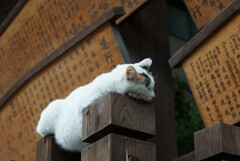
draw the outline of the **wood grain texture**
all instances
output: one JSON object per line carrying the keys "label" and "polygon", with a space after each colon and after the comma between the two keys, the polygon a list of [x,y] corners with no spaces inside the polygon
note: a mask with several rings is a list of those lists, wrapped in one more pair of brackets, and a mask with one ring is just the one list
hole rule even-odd
{"label": "wood grain texture", "polygon": [[168,63],[168,59],[170,58],[169,37],[169,31],[167,19],[168,16],[167,11],[167,0],[154,0],[141,11],[133,16],[129,17],[128,21],[119,26],[123,39],[130,54],[131,61],[137,62],[147,57],[152,58],[153,62],[150,70],[155,76],[155,91],[156,97],[153,103],[155,108],[156,126],[156,137],[152,141],[156,143],[157,149],[157,161],[168,161],[173,159],[177,157],[176,133],[175,124],[174,103],[174,99],[173,84],[171,70]]}
{"label": "wood grain texture", "polygon": [[195,157],[195,153],[194,152],[190,152],[192,153],[189,153],[177,158],[178,159],[171,160],[174,161],[196,161]]}
{"label": "wood grain texture", "polygon": [[240,7],[240,4],[238,0],[235,0],[226,8],[212,21],[207,25],[197,34],[181,48],[169,59],[169,63],[171,67],[172,68],[177,67],[181,66],[180,65],[184,60],[184,59],[195,52],[194,50],[197,50],[203,42],[204,44],[211,35],[214,35],[218,28],[219,28],[238,11],[239,11]]}
{"label": "wood grain texture", "polygon": [[152,143],[142,141],[122,136],[113,134],[110,134],[94,143],[82,150],[81,155],[81,161],[97,161],[95,160],[102,161],[121,161],[128,160],[128,158],[131,158],[136,160],[136,158],[140,159],[142,161],[156,161],[156,156],[155,145]]}
{"label": "wood grain texture", "polygon": [[46,136],[46,137],[38,141],[36,145],[36,161],[81,161],[81,153],[71,152],[66,151],[64,150],[57,144],[56,143],[53,137],[54,136]]}
{"label": "wood grain texture", "polygon": [[203,27],[217,16],[222,10],[230,5],[230,3],[234,1],[235,0],[223,0],[219,1],[215,0],[184,0],[184,2],[195,24],[198,29],[202,28]]}
{"label": "wood grain texture", "polygon": [[125,9],[126,13],[121,19],[118,19],[118,23],[125,19],[128,15],[144,4],[146,0],[132,0],[128,1],[114,0],[77,1],[77,0],[68,1],[60,0],[54,0],[50,1],[46,0],[37,0],[33,1],[28,1],[19,13],[13,20],[11,24],[0,37],[0,73],[3,77],[0,81],[0,98],[21,78],[25,76],[23,75],[33,68],[38,64],[43,62],[48,57],[56,50],[75,36],[79,32],[83,30],[95,20],[112,7],[121,6]]}
{"label": "wood grain texture", "polygon": [[9,159],[26,161],[30,160],[34,160],[35,146],[35,141],[39,139],[35,129],[41,112],[47,105],[47,104],[56,99],[64,98],[74,89],[89,82],[103,72],[109,72],[116,64],[120,64],[124,62],[121,50],[120,50],[115,36],[116,28],[114,32],[111,23],[105,23],[95,31],[82,40],[60,57],[54,61],[24,84],[4,105],[0,113],[0,129],[1,133],[0,138],[0,158],[3,160],[9,160]]}
{"label": "wood grain texture", "polygon": [[105,23],[109,21],[115,21],[116,19],[124,14],[124,12],[123,8],[119,7],[114,7],[116,8],[111,9],[95,20],[88,26],[79,32],[74,35],[70,40],[66,42],[58,48],[50,55],[42,60],[35,66],[29,70],[18,79],[7,91],[0,99],[0,107],[15,93],[24,83],[38,72],[44,68],[56,59],[65,53],[75,45],[83,39],[93,32],[99,27]]}
{"label": "wood grain texture", "polygon": [[239,25],[240,19],[240,11],[238,11],[231,19],[220,28],[200,46],[190,55],[182,61],[182,66],[187,78],[202,117],[204,123],[206,127],[208,127],[218,122],[224,122],[228,124],[233,125],[240,122],[240,101],[239,97],[240,91],[240,65],[239,61],[240,45],[240,29]]}
{"label": "wood grain texture", "polygon": [[197,161],[204,160],[215,160],[219,159],[226,160],[230,159],[231,161],[235,161],[240,160],[240,128],[235,126],[227,125],[223,123],[219,123],[210,127],[197,132],[194,134],[194,138],[195,156]]}
{"label": "wood grain texture", "polygon": [[155,135],[155,119],[154,108],[151,103],[144,102],[142,101],[138,101],[129,97],[125,95],[121,95],[116,93],[110,93],[100,100],[98,102],[83,110],[83,141],[86,142],[92,143],[110,133],[122,134],[128,136],[144,139],[152,137]]}

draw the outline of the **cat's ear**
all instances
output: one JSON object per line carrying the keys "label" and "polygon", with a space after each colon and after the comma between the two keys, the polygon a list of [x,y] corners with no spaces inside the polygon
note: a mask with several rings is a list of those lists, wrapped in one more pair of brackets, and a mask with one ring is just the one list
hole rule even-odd
{"label": "cat's ear", "polygon": [[133,66],[128,66],[126,70],[126,72],[127,80],[132,81],[139,82],[140,81],[144,81],[145,80],[144,76],[141,75],[137,73],[137,72]]}
{"label": "cat's ear", "polygon": [[138,65],[147,70],[147,72],[150,68],[152,64],[152,60],[149,58],[147,58],[138,63]]}

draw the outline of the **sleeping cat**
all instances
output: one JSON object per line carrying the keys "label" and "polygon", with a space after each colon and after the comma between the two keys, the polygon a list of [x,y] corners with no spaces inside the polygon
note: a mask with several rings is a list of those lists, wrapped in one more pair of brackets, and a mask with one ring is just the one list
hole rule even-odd
{"label": "sleeping cat", "polygon": [[151,101],[154,96],[155,98],[154,89],[154,85],[155,83],[153,77],[149,71],[148,71],[152,63],[152,59],[148,58],[138,63],[132,64],[125,64],[119,65],[114,69],[111,72],[102,74],[97,77],[90,83],[84,86],[79,87],[73,91],[64,99],[59,99],[52,102],[45,108],[41,115],[39,122],[37,126],[37,131],[41,136],[45,136],[49,134],[54,134],[57,143],[64,149],[70,151],[80,151],[86,145],[81,142],[82,132],[82,110],[88,106],[104,96],[110,92],[116,92],[122,94],[126,94],[137,99],[141,99],[147,101]]}

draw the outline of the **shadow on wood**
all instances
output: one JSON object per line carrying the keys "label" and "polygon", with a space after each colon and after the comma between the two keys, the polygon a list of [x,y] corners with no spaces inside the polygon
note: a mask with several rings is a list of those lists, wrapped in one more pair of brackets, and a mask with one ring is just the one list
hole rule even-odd
{"label": "shadow on wood", "polygon": [[51,135],[45,137],[44,138],[37,142],[36,149],[36,161],[80,161],[81,159],[81,154],[79,153],[75,153],[66,151],[60,148],[59,145],[56,144],[53,136]]}

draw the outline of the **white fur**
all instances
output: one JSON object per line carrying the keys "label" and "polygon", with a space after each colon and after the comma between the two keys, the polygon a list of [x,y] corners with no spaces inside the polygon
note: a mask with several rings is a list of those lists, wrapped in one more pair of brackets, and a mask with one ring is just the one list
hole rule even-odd
{"label": "white fur", "polygon": [[84,86],[79,87],[70,93],[65,99],[61,99],[53,101],[45,108],[41,115],[39,122],[37,126],[37,131],[41,136],[45,136],[49,134],[54,134],[57,142],[63,148],[70,151],[80,151],[86,145],[81,142],[82,132],[82,110],[97,100],[101,98],[110,92],[116,92],[122,94],[127,94],[132,97],[149,101],[155,96],[153,91],[154,85],[154,81],[152,76],[150,75],[151,82],[147,89],[144,84],[127,80],[126,71],[127,67],[130,65],[134,67],[138,73],[146,73],[146,70],[145,70],[139,66],[151,66],[152,60],[148,58],[139,63],[133,64],[127,64],[119,65],[114,69],[111,72],[102,74],[96,78],[90,83]]}

